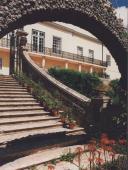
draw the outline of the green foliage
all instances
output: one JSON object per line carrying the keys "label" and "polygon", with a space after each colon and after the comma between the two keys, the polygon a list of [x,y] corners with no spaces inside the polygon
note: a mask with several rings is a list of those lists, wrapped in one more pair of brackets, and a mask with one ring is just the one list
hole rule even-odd
{"label": "green foliage", "polygon": [[127,148],[128,150],[127,145],[123,145],[117,144],[115,145],[113,146],[115,147],[113,147],[116,152],[116,153],[120,154],[127,155],[127,150],[128,152]]}
{"label": "green foliage", "polygon": [[126,132],[127,118],[127,92],[122,89],[121,89],[118,78],[117,80],[113,80],[110,82],[110,86],[111,88],[107,93],[107,94],[112,100],[111,108],[112,107],[116,108],[117,111],[114,113],[112,113],[113,117],[112,118],[114,123],[116,123],[117,130],[118,129],[119,129],[123,131],[124,131],[124,133]]}
{"label": "green foliage", "polygon": [[50,161],[51,164],[56,165],[57,161],[58,160],[54,159]]}
{"label": "green foliage", "polygon": [[32,93],[35,98],[39,101],[45,105],[47,105],[48,109],[60,109],[62,106],[62,102],[56,98],[52,96],[52,95],[48,90],[44,89],[42,84],[40,84],[40,81],[38,84],[31,80],[32,79],[28,77],[24,74],[15,74],[14,76],[22,85],[22,83],[26,83],[26,84],[31,86],[33,89]]}
{"label": "green foliage", "polygon": [[110,88],[112,89],[108,91],[107,94],[112,100],[112,103],[115,104],[119,104],[119,99],[120,101],[119,94],[119,81],[117,78],[116,80],[112,80],[110,83]]}
{"label": "green foliage", "polygon": [[63,161],[72,162],[75,156],[75,154],[70,152],[66,154],[64,154],[60,157],[60,161]]}
{"label": "green foliage", "polygon": [[[109,162],[105,163],[102,167],[103,170],[127,170],[127,157],[125,156],[119,156],[118,159],[113,161],[114,162]],[[102,169],[98,169],[98,168],[95,170],[100,170]]]}
{"label": "green foliage", "polygon": [[77,71],[67,69],[51,68],[49,70],[49,74],[50,74],[57,79],[69,87],[83,94],[83,95],[92,96],[92,95],[97,87],[101,82],[97,74],[86,73],[84,72],[81,73]]}

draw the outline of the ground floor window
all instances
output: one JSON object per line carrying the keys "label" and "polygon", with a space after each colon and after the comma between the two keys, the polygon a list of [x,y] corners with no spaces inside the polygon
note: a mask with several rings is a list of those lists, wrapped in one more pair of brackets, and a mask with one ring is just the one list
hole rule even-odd
{"label": "ground floor window", "polygon": [[2,58],[0,58],[0,70],[2,70]]}

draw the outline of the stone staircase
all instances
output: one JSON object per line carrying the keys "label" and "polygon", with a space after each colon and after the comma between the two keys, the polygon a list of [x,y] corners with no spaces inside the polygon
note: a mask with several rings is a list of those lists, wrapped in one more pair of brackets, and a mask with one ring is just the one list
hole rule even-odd
{"label": "stone staircase", "polygon": [[[20,143],[20,147],[23,149],[21,146],[22,141],[24,141],[30,138],[33,139],[37,136],[41,136],[40,135],[44,136],[46,141],[46,139],[48,135],[52,136],[52,140],[53,139],[59,143],[57,137],[59,134],[62,138],[66,139],[66,137],[71,136],[83,135],[84,133],[83,128],[77,127],[75,129],[71,130],[63,127],[59,117],[54,117],[49,115],[49,112],[44,111],[42,106],[33,98],[33,96],[28,93],[26,89],[19,85],[17,81],[10,76],[0,76],[0,160],[4,160],[6,163],[5,159],[11,156],[7,156],[12,154],[12,148],[16,149],[15,157],[18,151],[18,148],[15,148],[15,144],[18,146],[18,142]],[[30,151],[33,148],[31,147]],[[24,149],[25,151],[25,146]]]}

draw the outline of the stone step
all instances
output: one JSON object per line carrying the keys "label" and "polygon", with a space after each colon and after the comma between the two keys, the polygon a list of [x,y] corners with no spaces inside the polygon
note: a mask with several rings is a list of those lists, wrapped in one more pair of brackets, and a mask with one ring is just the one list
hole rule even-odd
{"label": "stone step", "polygon": [[84,128],[80,127],[77,127],[77,126],[73,129],[69,129],[66,131],[66,135],[69,136],[79,135],[86,134]]}
{"label": "stone step", "polygon": [[10,82],[6,81],[8,82],[0,82],[0,85],[19,85],[19,83],[17,82]]}
{"label": "stone step", "polygon": [[26,106],[24,107],[29,106],[40,106],[40,104],[34,101],[30,102],[28,101],[24,101],[26,102],[0,102],[0,111],[2,107],[13,107]]}
{"label": "stone step", "polygon": [[32,95],[29,95],[29,93],[27,94],[23,95],[25,94],[19,94],[21,95],[17,94],[8,94],[10,95],[6,94],[0,94],[0,99],[5,98],[9,98],[7,99],[12,98],[32,98]]}
{"label": "stone step", "polygon": [[5,125],[1,125],[0,128],[0,134],[8,133],[12,132],[25,131],[30,131],[34,129],[34,130],[37,129],[49,128],[54,127],[62,126],[62,123],[57,120],[49,120],[47,121],[43,122],[45,121],[31,122],[21,123],[17,124]]}
{"label": "stone step", "polygon": [[51,127],[45,128],[47,127],[40,129],[34,129],[30,131],[22,131],[13,133],[5,134],[7,135],[0,134],[0,145],[6,144],[7,143],[11,141],[18,140],[16,139],[21,139],[26,137],[31,136],[31,137],[35,135],[45,135],[57,133],[65,133],[65,131],[66,129],[60,126],[56,127]]}
{"label": "stone step", "polygon": [[21,102],[19,103],[26,102],[34,102],[35,101],[36,103],[37,100],[33,98],[0,98],[0,102],[7,102],[5,103],[12,102]]}
{"label": "stone step", "polygon": [[0,118],[0,125],[9,124],[18,124],[28,122],[32,122],[45,121],[43,122],[50,120],[58,120],[59,122],[60,118],[58,117],[53,117],[48,115],[44,115],[42,116],[38,116],[26,117],[28,116],[24,117],[14,117],[4,118]]}
{"label": "stone step", "polygon": [[21,95],[26,94],[30,94],[26,91],[0,91],[0,95],[5,94],[11,95],[10,94],[18,95],[23,94]]}
{"label": "stone step", "polygon": [[0,118],[6,118],[17,117],[21,117],[19,118],[24,117],[29,117],[27,116],[31,117],[36,116],[40,116],[49,115],[49,112],[47,112],[43,110],[29,110],[21,111],[13,110],[11,111],[7,111],[3,112],[5,111],[1,112],[0,113]]}
{"label": "stone step", "polygon": [[13,88],[14,89],[25,89],[25,88],[19,85],[18,86],[16,85],[13,86],[9,85],[0,85],[0,88],[1,90],[5,88],[8,89],[6,88],[11,89]]}
{"label": "stone step", "polygon": [[0,79],[0,83],[4,83],[2,82],[7,83],[14,83],[12,82],[17,83],[18,83],[16,80],[12,79]]}
{"label": "stone step", "polygon": [[0,75],[0,81],[5,80],[16,80],[11,77],[1,77]]}
{"label": "stone step", "polygon": [[37,106],[21,106],[15,107],[17,106],[13,107],[14,106],[10,107],[12,106],[8,107],[5,108],[4,106],[3,109],[1,106],[0,111],[0,115],[2,111],[3,112],[8,111],[8,112],[13,111],[22,111],[31,110],[29,111],[34,110],[43,110],[43,107]]}
{"label": "stone step", "polygon": [[7,91],[11,92],[15,92],[13,91],[18,92],[27,92],[26,88],[16,88],[18,89],[12,88],[0,88],[0,92],[9,92]]}

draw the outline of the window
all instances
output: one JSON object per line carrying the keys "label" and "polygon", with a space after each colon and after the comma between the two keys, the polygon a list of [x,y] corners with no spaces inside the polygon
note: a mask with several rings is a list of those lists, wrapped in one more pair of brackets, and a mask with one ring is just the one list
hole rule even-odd
{"label": "window", "polygon": [[45,45],[44,47],[45,39],[45,33],[37,30],[34,30],[33,28],[32,33],[32,51],[43,53],[44,53],[44,49]]}
{"label": "window", "polygon": [[0,70],[2,70],[2,58],[0,58]]}
{"label": "window", "polygon": [[79,46],[77,48],[77,55],[82,56],[83,56],[83,48]]}
{"label": "window", "polygon": [[57,37],[54,36],[53,39],[53,53],[61,54],[61,38]]}
{"label": "window", "polygon": [[95,59],[94,58],[94,51],[89,49],[89,58]]}
{"label": "window", "polygon": [[111,56],[110,55],[106,55],[106,61],[108,66],[111,66]]}

